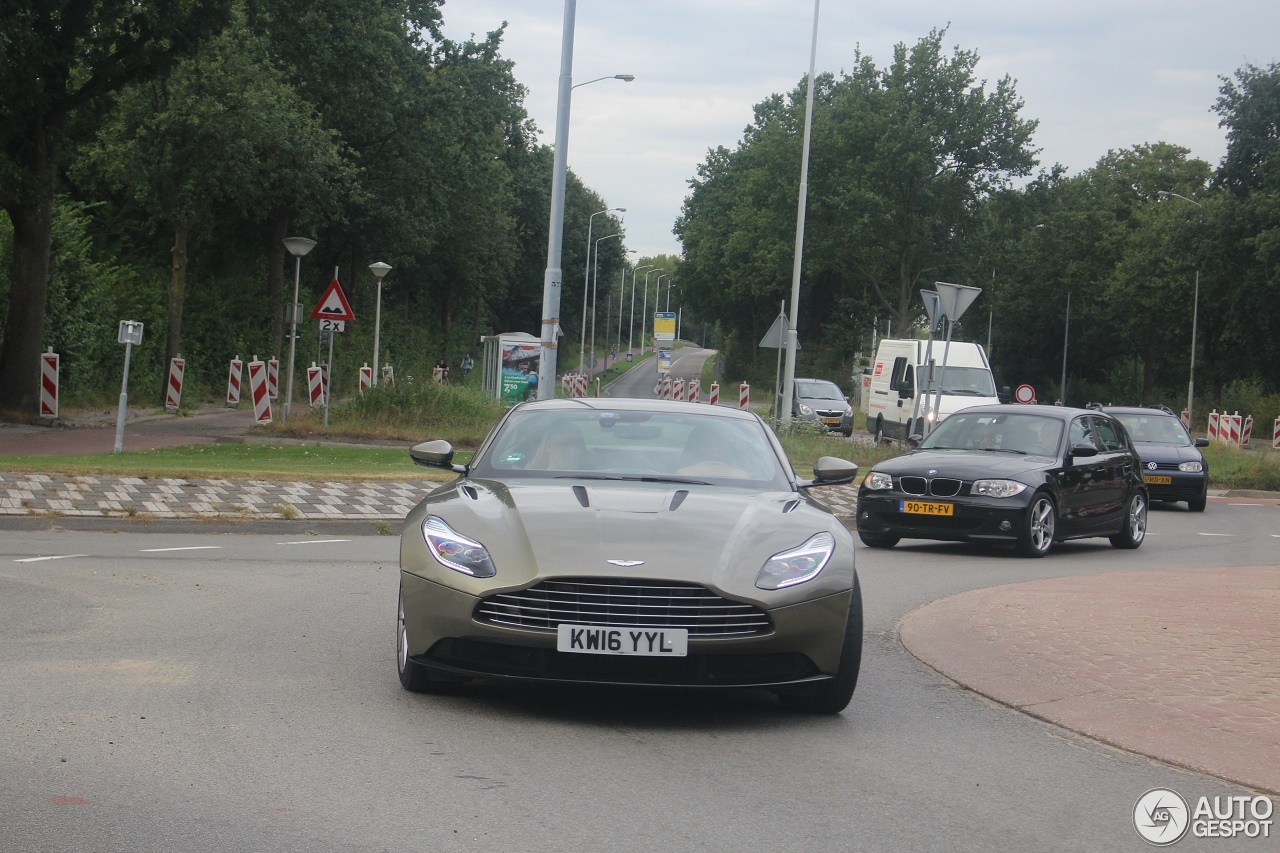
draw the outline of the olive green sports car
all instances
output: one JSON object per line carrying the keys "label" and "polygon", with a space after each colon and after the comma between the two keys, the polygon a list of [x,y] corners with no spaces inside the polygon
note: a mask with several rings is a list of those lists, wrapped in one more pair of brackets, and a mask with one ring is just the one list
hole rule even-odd
{"label": "olive green sports car", "polygon": [[858,466],[826,456],[814,465],[814,481],[797,478],[774,434],[757,415],[731,408],[664,401],[578,398],[518,404],[498,423],[466,466],[452,464],[453,450],[446,441],[428,441],[410,450],[415,463],[458,472],[459,478],[435,490],[408,514],[401,542],[396,664],[402,685],[411,691],[436,692],[475,678],[664,687],[761,687],[775,691],[787,707],[837,714],[849,704],[862,658],[862,607],[851,535],[829,510],[809,495],[812,487],[852,482]]}

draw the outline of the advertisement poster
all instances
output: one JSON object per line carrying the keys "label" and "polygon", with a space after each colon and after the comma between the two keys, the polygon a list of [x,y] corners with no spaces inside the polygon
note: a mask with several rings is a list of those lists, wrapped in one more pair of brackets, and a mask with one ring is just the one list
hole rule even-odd
{"label": "advertisement poster", "polygon": [[527,399],[534,399],[537,393],[538,373],[540,361],[540,344],[526,341],[515,341],[504,339],[501,342],[501,369],[500,398],[506,405],[514,405]]}
{"label": "advertisement poster", "polygon": [[663,349],[659,349],[657,355],[658,371],[659,375],[667,375],[670,373],[672,360],[670,351]]}

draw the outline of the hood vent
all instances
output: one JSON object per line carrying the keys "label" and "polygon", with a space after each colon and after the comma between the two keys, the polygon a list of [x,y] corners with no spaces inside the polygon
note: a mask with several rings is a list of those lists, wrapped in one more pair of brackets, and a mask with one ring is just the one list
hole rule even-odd
{"label": "hood vent", "polygon": [[673,495],[669,507],[669,511],[676,511],[689,495],[689,491],[684,489],[676,491]]}
{"label": "hood vent", "polygon": [[792,512],[800,506],[800,501],[797,499],[791,499],[785,503],[782,510],[783,514]]}
{"label": "hood vent", "polygon": [[588,494],[586,488],[581,485],[575,485],[571,487],[574,494],[580,504],[584,508],[589,508],[590,504]]}
{"label": "hood vent", "polygon": [[470,484],[459,486],[459,491],[465,496],[474,501],[478,501],[479,498],[477,490]]}

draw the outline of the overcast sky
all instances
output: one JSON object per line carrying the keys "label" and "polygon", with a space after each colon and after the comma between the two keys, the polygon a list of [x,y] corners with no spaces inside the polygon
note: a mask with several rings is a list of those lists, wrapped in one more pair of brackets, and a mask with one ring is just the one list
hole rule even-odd
{"label": "overcast sky", "polygon": [[[944,44],[979,53],[978,77],[993,82],[1008,73],[1025,103],[1023,116],[1041,122],[1034,140],[1043,166],[1062,163],[1074,174],[1091,166],[1109,150],[1162,140],[1178,144],[1216,166],[1225,151],[1224,134],[1212,109],[1223,76],[1248,63],[1264,66],[1280,59],[1280,3],[1275,0],[1014,2],[1010,0],[859,2],[824,0],[819,17],[817,64],[818,73],[848,71],[857,46],[881,67],[890,64],[895,43],[913,44],[932,28],[950,25]],[[813,20],[813,0],[578,0],[573,65],[574,84],[612,74],[635,74],[634,83],[607,80],[573,90],[568,166],[613,207],[624,207],[627,246],[647,255],[681,250],[672,230],[696,168],[713,146],[737,146],[758,102],[799,85],[808,69]],[[445,36],[457,40],[483,35],[508,21],[502,54],[515,62],[515,76],[529,90],[525,106],[549,145],[554,137],[564,0],[447,0],[443,7]]]}

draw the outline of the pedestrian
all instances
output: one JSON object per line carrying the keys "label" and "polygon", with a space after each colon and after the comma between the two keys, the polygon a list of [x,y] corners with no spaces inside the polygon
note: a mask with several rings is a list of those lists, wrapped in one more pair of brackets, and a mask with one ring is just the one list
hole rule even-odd
{"label": "pedestrian", "polygon": [[449,369],[447,361],[443,356],[435,363],[434,374],[435,381],[440,382],[446,382],[448,378],[448,373]]}
{"label": "pedestrian", "polygon": [[466,382],[468,377],[474,366],[474,360],[471,355],[468,353],[465,354],[460,366],[463,374],[463,381]]}

